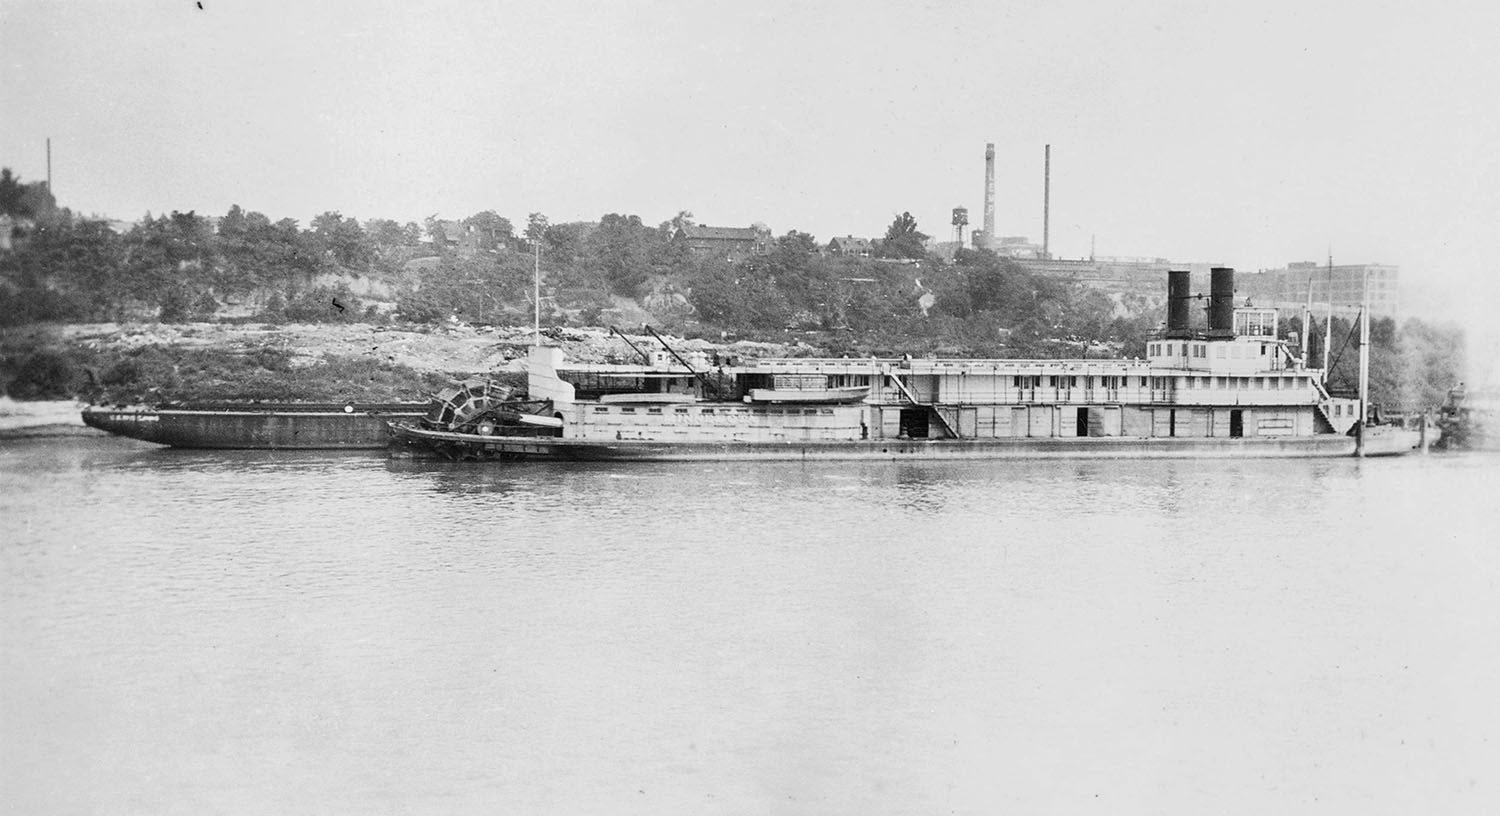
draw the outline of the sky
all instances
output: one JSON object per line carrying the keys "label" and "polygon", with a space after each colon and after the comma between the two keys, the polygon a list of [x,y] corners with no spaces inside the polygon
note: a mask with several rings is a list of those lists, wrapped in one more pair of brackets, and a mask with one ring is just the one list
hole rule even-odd
{"label": "sky", "polygon": [[678,2],[365,2],[0,0],[0,162],[29,181],[46,178],[46,140],[51,137],[54,192],[73,211],[127,220],[178,210],[221,215],[233,205],[303,222],[328,209],[359,218],[457,218],[492,209],[520,225],[532,211],[559,222],[630,212],[655,225],[686,209],[702,224],[810,231],[822,241],[844,234],[879,237],[896,215],[909,210],[927,234],[949,237],[951,209],[966,206],[973,226],[982,222],[984,144],[996,144],[996,232],[1041,240],[1044,145],[1052,149],[1050,249],[1059,257],[1156,257],[1256,270],[1301,260],[1398,264],[1408,311],[1475,320],[1482,307],[1500,308],[1500,47],[1500,4],[1492,2],[1076,2]]}

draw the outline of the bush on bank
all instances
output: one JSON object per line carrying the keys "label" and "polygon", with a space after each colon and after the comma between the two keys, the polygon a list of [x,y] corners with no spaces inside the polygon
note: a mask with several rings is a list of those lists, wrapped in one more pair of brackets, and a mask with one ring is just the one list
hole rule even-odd
{"label": "bush on bank", "polygon": [[152,344],[131,349],[97,349],[65,344],[45,334],[32,333],[0,342],[0,390],[18,400],[73,399],[102,404],[153,404],[165,401],[414,401],[445,386],[451,378],[368,357],[331,355],[308,365],[293,365],[288,350],[268,345],[246,351],[206,348],[175,348]]}

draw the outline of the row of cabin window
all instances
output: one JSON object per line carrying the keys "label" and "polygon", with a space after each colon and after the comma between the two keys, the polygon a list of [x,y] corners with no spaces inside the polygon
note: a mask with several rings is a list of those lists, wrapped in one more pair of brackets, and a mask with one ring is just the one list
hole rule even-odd
{"label": "row of cabin window", "polygon": [[[1097,378],[1098,387],[1109,389],[1129,388],[1131,377],[1114,375],[1096,377],[1091,375],[1081,377],[1080,376],[1046,376],[1046,388],[1079,388],[1081,379],[1083,388],[1094,389]],[[1014,375],[1012,387],[1029,389],[1041,387],[1042,375]],[[1136,386],[1144,386],[1146,377],[1136,377]]]}
{"label": "row of cabin window", "polygon": [[[702,408],[695,411],[704,415],[723,414],[749,414],[762,415],[769,414],[778,415],[782,414],[791,415],[834,415],[834,410],[827,408],[820,409],[738,408]],[[621,414],[637,414],[637,408],[625,406],[618,409]],[[650,407],[645,410],[648,415],[658,415],[664,413],[661,407]],[[610,407],[601,405],[593,408],[595,414],[605,414],[610,412]],[[674,407],[673,414],[686,415],[692,410],[686,407]]]}
{"label": "row of cabin window", "polygon": [[[1193,344],[1183,343],[1180,350],[1175,343],[1153,343],[1148,351],[1151,356],[1171,356],[1188,353],[1190,345],[1191,357],[1203,359],[1208,357],[1206,344],[1195,343]],[[1232,346],[1226,345],[1216,345],[1216,359],[1244,359],[1243,349],[1247,346],[1237,344]],[[1259,352],[1260,356],[1267,356],[1269,352],[1269,345],[1260,343]]]}
{"label": "row of cabin window", "polygon": [[[1134,377],[1118,375],[1084,376],[1059,375],[1061,376],[1046,376],[1046,388],[1079,388],[1092,389],[1096,387],[1107,389],[1115,389],[1146,386],[1147,377]],[[1032,389],[1042,387],[1043,376],[1037,375],[1014,375],[1013,380],[1013,387],[1020,389]]]}
{"label": "row of cabin window", "polygon": [[[1297,377],[1261,377],[1245,378],[1221,377],[1186,377],[1186,387],[1190,389],[1202,389],[1211,388],[1236,390],[1259,389],[1278,390],[1284,388],[1301,388],[1306,386],[1305,378]],[[1165,380],[1171,378],[1152,378]]]}
{"label": "row of cabin window", "polygon": [[[1187,377],[1188,388],[1201,388],[1238,389],[1261,388],[1279,389],[1306,386],[1302,378],[1265,377],[1260,378],[1219,377]],[[1137,387],[1146,387],[1148,378],[1151,389],[1161,390],[1167,388],[1171,377],[1155,377],[1099,376],[1100,388],[1108,389],[1129,388],[1133,378]],[[1078,388],[1082,379],[1082,387],[1089,390],[1095,387],[1096,376],[1047,376],[1047,388]],[[1039,388],[1042,377],[1034,375],[1015,375],[1014,388]],[[1282,385],[1283,380],[1293,381],[1287,385]]]}

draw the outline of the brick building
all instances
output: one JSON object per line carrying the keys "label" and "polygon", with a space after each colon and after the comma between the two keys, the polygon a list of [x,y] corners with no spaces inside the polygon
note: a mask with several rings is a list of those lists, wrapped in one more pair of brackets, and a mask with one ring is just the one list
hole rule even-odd
{"label": "brick building", "polygon": [[672,240],[683,242],[692,253],[707,255],[720,255],[726,257],[738,257],[769,252],[772,245],[772,236],[768,229],[755,226],[744,228],[683,225],[674,232]]}
{"label": "brick building", "polygon": [[1307,303],[1310,288],[1314,312],[1321,314],[1331,300],[1335,315],[1352,316],[1359,312],[1364,296],[1364,288],[1368,280],[1371,311],[1372,316],[1396,318],[1399,314],[1399,268],[1391,265],[1377,264],[1348,264],[1331,266],[1314,262],[1293,262],[1286,267],[1252,274],[1242,274],[1237,279],[1237,290],[1260,306],[1270,306],[1284,311],[1299,310]]}

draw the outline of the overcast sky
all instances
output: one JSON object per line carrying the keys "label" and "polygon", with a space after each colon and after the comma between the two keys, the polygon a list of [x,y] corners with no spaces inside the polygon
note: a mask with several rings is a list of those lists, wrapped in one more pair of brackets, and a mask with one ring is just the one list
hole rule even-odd
{"label": "overcast sky", "polygon": [[951,208],[965,205],[975,226],[982,220],[984,143],[997,145],[997,233],[1042,238],[1043,146],[1052,144],[1052,250],[1061,256],[1148,256],[1260,269],[1300,260],[1398,263],[1412,302],[1423,305],[1468,283],[1483,297],[1447,297],[1444,311],[1499,298],[1500,158],[1500,3],[1480,2],[1105,3],[1101,2],[620,2],[201,2],[0,1],[0,161],[29,181],[46,177],[45,138],[52,137],[55,193],[73,210],[127,219],[178,209],[218,215],[234,205],[304,222],[324,210],[405,221],[494,210],[520,224],[534,210],[562,222],[630,212],[655,225],[686,208],[711,225],[768,224],[775,232],[876,236],[904,209],[931,235],[948,236]]}

